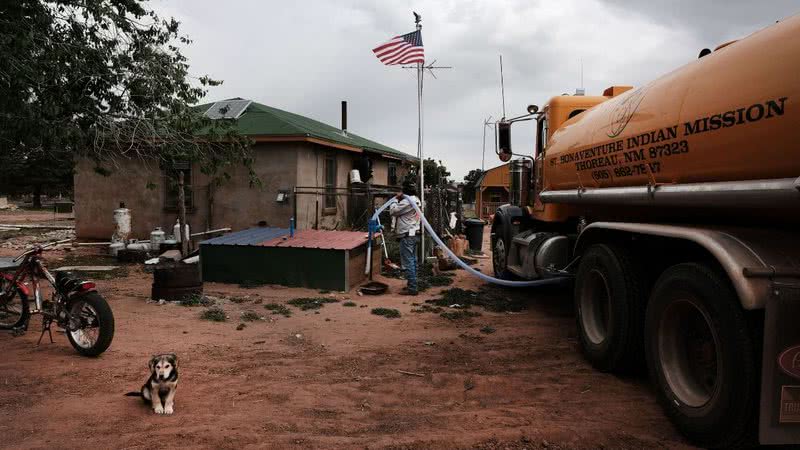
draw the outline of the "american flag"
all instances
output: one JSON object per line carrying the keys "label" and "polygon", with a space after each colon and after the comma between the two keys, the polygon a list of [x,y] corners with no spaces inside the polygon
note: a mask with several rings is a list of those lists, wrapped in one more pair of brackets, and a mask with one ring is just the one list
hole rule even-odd
{"label": "american flag", "polygon": [[379,60],[386,65],[393,65],[415,63],[424,63],[424,50],[421,36],[421,32],[418,30],[407,34],[397,36],[373,49],[374,53]]}

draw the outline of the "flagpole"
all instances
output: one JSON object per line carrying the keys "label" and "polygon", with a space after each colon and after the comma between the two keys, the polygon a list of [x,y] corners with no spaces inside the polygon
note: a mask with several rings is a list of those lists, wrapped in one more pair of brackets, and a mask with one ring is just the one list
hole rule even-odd
{"label": "flagpole", "polygon": [[[423,213],[425,209],[424,162],[423,143],[423,125],[422,110],[423,88],[424,67],[422,62],[417,62],[418,114],[418,142],[419,172],[420,200]],[[421,264],[424,264],[426,255],[425,250],[425,238],[424,227],[420,227],[421,237]],[[415,16],[415,20],[416,30],[421,34],[421,20],[419,16]]]}

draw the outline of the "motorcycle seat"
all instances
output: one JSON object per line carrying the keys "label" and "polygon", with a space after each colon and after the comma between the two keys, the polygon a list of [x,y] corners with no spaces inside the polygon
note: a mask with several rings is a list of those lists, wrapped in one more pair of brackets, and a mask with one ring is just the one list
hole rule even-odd
{"label": "motorcycle seat", "polygon": [[14,261],[14,258],[10,257],[0,257],[0,271],[7,270],[16,269],[20,267],[21,261]]}

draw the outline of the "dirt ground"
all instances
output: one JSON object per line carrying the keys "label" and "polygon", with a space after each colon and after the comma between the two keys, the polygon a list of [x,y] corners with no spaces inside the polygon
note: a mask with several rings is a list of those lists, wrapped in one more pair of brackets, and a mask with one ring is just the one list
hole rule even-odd
{"label": "dirt ground", "polygon": [[[110,349],[96,360],[78,356],[62,333],[55,333],[56,343],[37,346],[39,320],[34,316],[29,333],[19,338],[0,332],[0,434],[3,448],[231,448],[380,448],[403,449],[452,448],[519,449],[558,448],[688,448],[657,406],[644,377],[624,378],[598,373],[583,360],[578,349],[570,292],[563,289],[494,291],[512,298],[525,299],[525,311],[493,313],[473,306],[480,316],[450,321],[434,313],[411,312],[446,287],[433,288],[418,297],[398,296],[403,281],[389,278],[390,294],[373,297],[271,286],[252,288],[210,283],[204,289],[230,317],[225,323],[199,320],[204,308],[149,302],[151,275],[131,265],[121,278],[98,280],[99,290],[109,301],[116,317],[116,333]],[[179,354],[180,383],[174,416],[156,416],[137,399],[122,394],[138,390],[148,375],[146,365],[150,354],[169,351]],[[297,297],[325,297],[339,301],[307,312],[290,305],[291,317],[271,313],[263,305],[286,302]],[[53,268],[64,264],[63,258],[87,257],[98,249],[83,248],[75,252],[53,251],[47,255]],[[454,286],[477,290],[483,283],[459,270]],[[398,309],[402,317],[392,319],[370,314],[375,306]],[[264,319],[241,323],[240,313],[254,311]],[[488,274],[491,260],[483,259],[476,266]],[[2,255],[14,254],[11,249],[0,249]]]}

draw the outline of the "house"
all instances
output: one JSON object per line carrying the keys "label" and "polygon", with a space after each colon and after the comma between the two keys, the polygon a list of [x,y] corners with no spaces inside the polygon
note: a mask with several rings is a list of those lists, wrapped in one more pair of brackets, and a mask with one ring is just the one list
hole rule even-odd
{"label": "house", "polygon": [[[343,130],[312,119],[241,98],[236,98],[197,107],[204,109],[209,117],[234,119],[239,133],[250,137],[254,142],[252,167],[263,185],[251,188],[246,167],[237,167],[230,173],[232,177],[216,186],[195,164],[187,162],[174,170],[183,170],[186,188],[187,221],[193,231],[227,227],[237,230],[263,225],[286,228],[294,215],[297,229],[345,229],[348,223],[348,207],[355,204],[349,179],[350,171],[369,161],[373,172],[370,185],[393,193],[411,166],[413,159],[410,155],[346,131],[346,105],[343,101]],[[88,159],[77,161],[74,186],[76,236],[80,238],[109,239],[113,232],[112,211],[122,203],[132,212],[132,236],[143,240],[158,225],[170,234],[177,217],[177,189],[157,163],[137,160],[118,160],[110,175],[97,170],[96,163]],[[367,202],[360,202],[361,209],[367,209]]]}
{"label": "house", "polygon": [[476,189],[475,210],[479,218],[486,220],[496,211],[498,207],[509,202],[510,174],[509,175],[510,163],[507,163],[500,166],[489,169],[482,173],[476,184]]}

